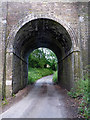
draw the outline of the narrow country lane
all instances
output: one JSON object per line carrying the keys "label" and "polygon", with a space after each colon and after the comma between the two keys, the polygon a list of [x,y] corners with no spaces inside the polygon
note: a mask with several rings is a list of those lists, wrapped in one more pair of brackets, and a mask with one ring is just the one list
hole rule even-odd
{"label": "narrow country lane", "polygon": [[67,92],[63,89],[62,89],[57,85],[53,85],[52,80],[52,75],[44,77],[40,79],[39,79],[33,87],[32,89],[27,96],[17,103],[13,105],[13,106],[3,113],[2,112],[2,117],[5,118],[76,118],[77,116],[77,107],[75,105],[74,100],[71,100],[66,93]]}

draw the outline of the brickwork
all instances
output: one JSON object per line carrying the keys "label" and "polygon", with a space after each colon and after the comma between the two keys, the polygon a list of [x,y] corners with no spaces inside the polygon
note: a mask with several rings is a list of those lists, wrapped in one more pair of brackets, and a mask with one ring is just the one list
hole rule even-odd
{"label": "brickwork", "polygon": [[[2,92],[2,82],[3,72],[2,59],[2,18],[1,20],[2,16],[2,6],[0,1],[0,29],[1,27],[0,32],[0,67],[1,65],[0,70],[0,103],[1,105]],[[0,107],[0,115],[2,111]]]}
{"label": "brickwork", "polygon": [[[4,0],[5,2],[2,3],[2,15],[0,14],[2,18],[2,20],[0,24],[2,28],[0,32],[0,38],[2,35],[1,42],[0,51],[0,55],[3,61],[1,63],[2,69],[0,71],[1,79],[2,77],[2,70],[3,70],[4,70],[4,74],[7,73],[4,76],[4,80],[12,84],[10,84],[6,86],[7,96],[12,95],[10,94],[15,93],[20,89],[21,89],[27,85],[27,63],[26,59],[28,58],[28,54],[33,50],[36,48],[43,46],[43,47],[47,47],[54,51],[58,57],[59,64],[58,65],[58,79],[60,84],[68,89],[69,89],[74,86],[74,81],[79,79],[83,74],[84,69],[88,63],[87,59],[88,53],[88,1],[84,2],[67,2],[51,1],[47,2],[47,1],[42,2],[38,0],[37,2],[33,2],[29,0],[19,0],[17,3],[15,0],[8,2]],[[42,27],[40,24],[40,20],[43,25]],[[44,32],[39,31],[41,28]],[[36,35],[40,33],[40,35]],[[5,62],[5,66],[3,65]],[[43,40],[39,40],[42,39],[43,37]],[[40,19],[43,18],[43,20]]]}

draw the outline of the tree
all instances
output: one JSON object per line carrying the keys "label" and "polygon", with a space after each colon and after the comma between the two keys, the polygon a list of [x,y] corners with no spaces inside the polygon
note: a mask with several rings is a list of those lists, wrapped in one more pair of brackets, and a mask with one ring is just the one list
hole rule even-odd
{"label": "tree", "polygon": [[53,52],[49,49],[44,48],[46,49],[46,57],[48,61],[49,66],[50,64],[51,69],[56,71],[57,69],[57,58],[54,52]]}
{"label": "tree", "polygon": [[29,65],[30,67],[43,68],[47,67],[47,65],[49,65],[51,69],[56,70],[57,68],[57,59],[55,54],[50,50],[46,48],[39,48],[35,50],[30,54],[29,59]]}

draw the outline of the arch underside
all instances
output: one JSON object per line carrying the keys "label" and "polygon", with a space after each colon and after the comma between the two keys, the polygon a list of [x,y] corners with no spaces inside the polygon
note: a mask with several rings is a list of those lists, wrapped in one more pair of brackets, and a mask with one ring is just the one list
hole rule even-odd
{"label": "arch underside", "polygon": [[[59,59],[61,58],[62,54],[66,53],[71,49],[72,43],[70,37],[68,33],[64,27],[58,23],[52,20],[46,19],[35,19],[37,20],[33,20],[23,26],[18,32],[15,38],[14,45],[14,49],[15,53],[24,58],[25,57],[27,57],[28,53],[29,55],[31,51],[36,48],[41,47],[45,47],[49,48],[54,51]],[[59,56],[58,54],[59,52]]]}

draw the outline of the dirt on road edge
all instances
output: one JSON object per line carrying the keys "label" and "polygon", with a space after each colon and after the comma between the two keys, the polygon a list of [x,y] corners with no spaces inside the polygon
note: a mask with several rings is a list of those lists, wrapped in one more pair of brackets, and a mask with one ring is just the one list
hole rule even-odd
{"label": "dirt on road edge", "polygon": [[[33,87],[33,85],[29,85],[27,86],[22,90],[21,90],[13,96],[9,98],[5,99],[7,100],[7,104],[3,105],[2,106],[2,113],[9,109],[11,106],[18,102],[26,96],[30,91]],[[4,102],[3,100],[2,102]]]}

